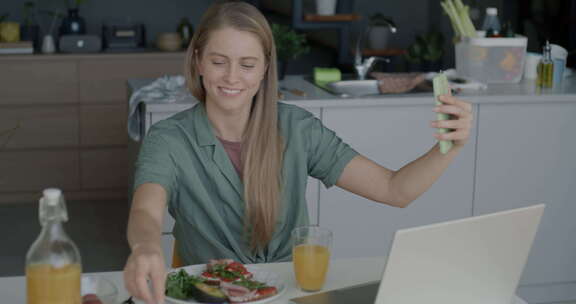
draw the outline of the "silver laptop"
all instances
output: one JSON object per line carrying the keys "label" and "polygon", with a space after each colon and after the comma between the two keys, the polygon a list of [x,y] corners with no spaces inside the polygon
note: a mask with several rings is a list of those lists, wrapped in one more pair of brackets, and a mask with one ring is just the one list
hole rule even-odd
{"label": "silver laptop", "polygon": [[413,228],[398,230],[395,234],[391,249],[380,281],[292,299],[292,303],[303,304],[416,304],[431,303],[454,304],[511,304],[537,230],[544,208],[544,204],[528,207]]}

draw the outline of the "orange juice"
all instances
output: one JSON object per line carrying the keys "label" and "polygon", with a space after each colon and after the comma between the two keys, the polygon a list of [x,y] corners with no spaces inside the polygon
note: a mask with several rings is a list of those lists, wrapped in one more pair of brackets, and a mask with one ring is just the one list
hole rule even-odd
{"label": "orange juice", "polygon": [[71,264],[60,268],[56,268],[52,265],[42,264],[31,265],[26,268],[27,290],[27,304],[81,304],[81,268],[79,264]]}
{"label": "orange juice", "polygon": [[301,244],[293,248],[293,264],[297,283],[303,290],[310,291],[316,291],[321,289],[325,281],[326,275],[328,269],[330,257],[330,252],[328,248],[324,246],[311,244]]}

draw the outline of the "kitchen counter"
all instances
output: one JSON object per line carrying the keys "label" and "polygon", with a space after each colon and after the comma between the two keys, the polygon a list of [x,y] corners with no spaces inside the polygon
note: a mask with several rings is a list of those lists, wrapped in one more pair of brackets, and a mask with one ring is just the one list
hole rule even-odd
{"label": "kitchen counter", "polygon": [[[309,82],[299,75],[288,75],[278,86],[290,89],[296,89],[306,92],[307,96],[303,97],[284,91],[285,98],[284,102],[309,107],[350,107],[382,105],[395,106],[418,105],[427,105],[431,103],[432,93],[388,94],[350,98],[341,98],[333,95]],[[534,103],[539,103],[543,101],[557,103],[576,102],[576,77],[566,77],[562,84],[556,88],[548,89],[541,89],[536,86],[534,80],[524,80],[517,84],[489,84],[487,90],[471,91],[465,91],[459,94],[460,98],[464,99],[474,104]],[[176,103],[146,102],[148,110],[154,111],[161,107],[162,111],[179,111],[189,108],[191,101]],[[153,81],[149,79],[133,79],[128,81],[128,85],[132,92]]]}

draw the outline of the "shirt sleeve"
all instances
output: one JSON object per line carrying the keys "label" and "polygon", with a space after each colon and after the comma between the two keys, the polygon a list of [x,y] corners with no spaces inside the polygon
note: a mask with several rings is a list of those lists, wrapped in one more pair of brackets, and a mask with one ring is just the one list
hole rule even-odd
{"label": "shirt sleeve", "polygon": [[308,163],[308,171],[309,175],[322,181],[325,186],[329,188],[336,184],[345,166],[359,153],[352,148],[338,137],[334,131],[324,126],[318,118],[312,117],[307,131]]}
{"label": "shirt sleeve", "polygon": [[139,186],[145,183],[153,183],[161,185],[165,190],[169,201],[176,185],[176,166],[171,152],[169,143],[163,135],[160,129],[152,127],[150,131],[145,137],[141,146],[135,166],[134,182],[133,191]]}

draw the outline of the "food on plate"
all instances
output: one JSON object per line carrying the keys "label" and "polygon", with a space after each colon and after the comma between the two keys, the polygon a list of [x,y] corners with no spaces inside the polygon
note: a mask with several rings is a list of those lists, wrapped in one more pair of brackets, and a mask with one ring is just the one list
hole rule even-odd
{"label": "food on plate", "polygon": [[182,300],[194,300],[201,303],[244,303],[259,300],[273,296],[279,292],[275,286],[269,286],[265,283],[253,279],[253,274],[246,269],[243,264],[230,259],[222,259],[220,260],[212,260],[206,265],[206,269],[199,275],[190,275],[184,270],[169,273],[166,283],[166,295],[170,297]]}
{"label": "food on plate", "polygon": [[82,297],[82,304],[102,304],[101,300],[100,300],[96,294],[87,294]]}
{"label": "food on plate", "polygon": [[250,279],[252,275],[244,266],[244,265],[240,263],[230,259],[223,259],[219,260],[212,260],[207,264],[206,271],[202,272],[202,277],[208,280],[230,282],[236,281],[244,279]]}
{"label": "food on plate", "polygon": [[191,285],[190,286],[189,292],[192,297],[198,301],[202,303],[222,303],[227,301],[227,296],[218,286],[214,285],[210,285],[202,282],[198,282]]}

